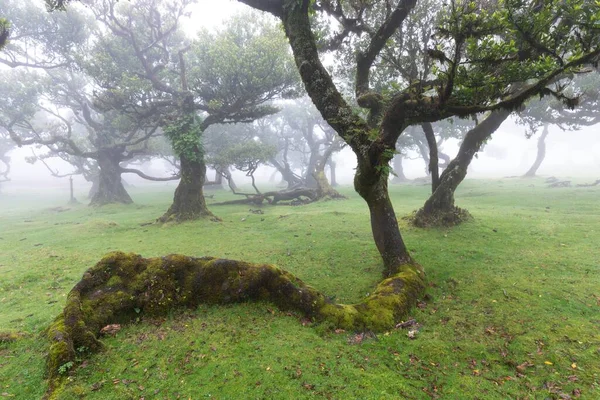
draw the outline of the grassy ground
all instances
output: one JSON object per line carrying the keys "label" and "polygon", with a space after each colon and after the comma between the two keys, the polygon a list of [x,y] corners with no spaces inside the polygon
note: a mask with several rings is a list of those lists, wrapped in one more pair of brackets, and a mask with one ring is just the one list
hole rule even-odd
{"label": "grassy ground", "polygon": [[[142,321],[121,330],[116,337],[104,339],[109,350],[83,360],[81,367],[67,371],[70,382],[61,399],[120,399],[288,399],[292,398],[373,399],[491,399],[600,398],[600,215],[599,188],[547,189],[541,180],[508,179],[492,181],[467,181],[457,194],[457,205],[469,209],[476,220],[452,229],[418,230],[401,221],[401,229],[412,254],[426,269],[430,286],[428,297],[412,314],[421,327],[414,341],[401,329],[363,338],[352,332],[337,332],[305,322],[297,315],[281,312],[265,303],[207,307],[175,313],[162,320]],[[45,205],[24,196],[0,195],[0,332],[22,334],[17,341],[0,341],[0,398],[39,399],[45,390],[43,375],[45,344],[38,334],[60,312],[67,292],[104,253],[113,250],[133,251],[148,257],[176,253],[198,256],[206,255],[278,264],[341,302],[354,302],[367,294],[380,277],[381,264],[371,237],[365,204],[347,187],[348,200],[293,207],[264,207],[264,214],[253,214],[244,206],[223,206],[211,208],[224,222],[202,221],[177,225],[148,225],[170,205],[170,191],[132,191],[136,205],[95,208],[81,206],[65,208],[62,198],[44,194]],[[391,190],[399,217],[421,206],[429,189],[424,186],[394,186]],[[228,199],[230,195],[217,191],[213,202]]]}

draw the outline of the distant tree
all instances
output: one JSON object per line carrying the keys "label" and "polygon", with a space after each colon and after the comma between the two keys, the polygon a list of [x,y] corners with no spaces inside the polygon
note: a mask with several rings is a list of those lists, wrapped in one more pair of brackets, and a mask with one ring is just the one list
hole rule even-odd
{"label": "distant tree", "polygon": [[303,186],[305,182],[303,178],[306,167],[306,154],[304,150],[304,146],[302,133],[296,129],[291,129],[286,120],[285,114],[289,111],[288,106],[283,106],[281,112],[262,119],[257,121],[258,127],[258,136],[264,141],[276,147],[277,151],[269,161],[269,164],[273,166],[281,175],[283,181],[287,182],[287,189]]}
{"label": "distant tree", "polygon": [[[229,147],[224,149],[221,153],[214,155],[213,163],[224,165],[230,165],[240,171],[245,172],[247,176],[251,178],[251,184],[255,191],[255,194],[262,194],[256,185],[256,180],[254,174],[259,166],[266,164],[276,151],[275,147],[262,143],[258,140],[254,138],[250,138],[243,141],[239,141]],[[235,194],[238,194],[234,185],[229,186]]]}
{"label": "distant tree", "polygon": [[70,66],[77,56],[85,53],[83,47],[90,34],[89,30],[93,21],[89,20],[85,14],[69,11],[57,13],[49,13],[40,7],[40,0],[3,0],[3,15],[6,19],[3,26],[6,27],[6,20],[10,21],[10,27],[11,39],[0,54],[0,63],[10,67],[24,67],[40,69],[54,69]]}
{"label": "distant tree", "polygon": [[[115,110],[107,110],[103,108],[100,101],[89,93],[90,81],[83,75],[61,70],[54,70],[49,77],[43,77],[22,71],[6,74],[0,83],[3,93],[9,101],[10,107],[0,107],[0,124],[18,145],[43,145],[55,156],[80,158],[94,160],[98,168],[98,190],[91,199],[91,205],[102,205],[110,203],[132,203],[131,198],[123,186],[121,177],[122,173],[135,173],[147,179],[160,180],[169,180],[174,178],[152,178],[140,171],[121,166],[121,162],[126,162],[151,153],[147,142],[158,134],[158,123],[152,116],[154,111],[148,108],[148,114],[140,116],[137,120]],[[85,165],[80,161],[73,161],[74,165]]]}
{"label": "distant tree", "polygon": [[308,99],[299,99],[294,102],[283,105],[280,113],[264,119],[260,135],[265,141],[276,145],[279,151],[270,163],[279,170],[283,177],[288,183],[288,188],[302,186],[315,189],[325,197],[342,198],[331,186],[325,175],[325,168],[331,160],[333,154],[340,151],[344,146],[343,142],[329,125],[322,118],[314,105],[307,103]]}
{"label": "distant tree", "polygon": [[107,32],[98,46],[98,53],[114,65],[105,76],[104,87],[113,92],[115,100],[114,107],[122,107],[131,103],[118,92],[129,85],[148,85],[152,91],[151,102],[161,107],[163,129],[172,144],[174,152],[180,159],[181,179],[170,208],[159,220],[164,221],[181,221],[212,215],[206,206],[202,188],[205,181],[206,167],[200,137],[209,126],[220,123],[249,122],[277,111],[267,103],[274,99],[286,95],[296,86],[298,80],[282,34],[271,22],[258,16],[237,16],[226,23],[220,32],[201,31],[195,40],[187,39],[180,29],[180,22],[187,14],[188,0],[172,3],[156,0],[138,0],[130,2],[118,2],[114,0],[104,0],[99,2],[85,1]]}
{"label": "distant tree", "polygon": [[549,134],[549,126],[555,126],[564,131],[577,130],[584,126],[591,126],[600,123],[600,72],[596,71],[576,77],[570,95],[578,97],[578,106],[574,109],[566,108],[563,103],[552,98],[546,98],[529,101],[524,110],[517,114],[517,122],[526,126],[526,136],[529,138],[533,136],[541,129],[543,130],[538,139],[536,159],[530,168],[522,177],[534,177],[545,158],[546,152],[546,139]]}

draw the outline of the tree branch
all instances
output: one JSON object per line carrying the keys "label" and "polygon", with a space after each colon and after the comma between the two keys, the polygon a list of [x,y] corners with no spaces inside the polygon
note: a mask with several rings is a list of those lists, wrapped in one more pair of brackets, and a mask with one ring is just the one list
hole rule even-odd
{"label": "tree branch", "polygon": [[152,177],[137,169],[129,168],[125,168],[121,167],[120,170],[121,173],[133,173],[139,176],[144,179],[154,181],[168,181],[177,180],[181,178],[181,177],[180,173],[172,176],[170,177]]}

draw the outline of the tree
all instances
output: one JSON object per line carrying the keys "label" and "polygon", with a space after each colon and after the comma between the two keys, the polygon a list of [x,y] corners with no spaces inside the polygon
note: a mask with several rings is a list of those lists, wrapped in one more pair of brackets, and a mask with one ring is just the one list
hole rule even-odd
{"label": "tree", "polygon": [[204,135],[204,145],[207,155],[207,163],[214,168],[217,173],[226,178],[230,188],[234,194],[238,194],[236,186],[232,179],[231,175],[228,171],[231,166],[245,173],[252,181],[252,185],[256,194],[260,194],[260,190],[257,188],[254,175],[259,166],[267,163],[273,156],[276,150],[272,145],[262,142],[258,137],[258,128],[255,123],[213,125]]}
{"label": "tree", "polygon": [[40,69],[53,69],[65,67],[71,64],[76,54],[84,54],[82,46],[89,36],[90,23],[85,14],[70,11],[49,14],[42,9],[36,0],[4,0],[3,3],[6,21],[0,21],[0,25],[7,36],[8,21],[10,21],[10,29],[11,39],[0,54],[0,63],[12,68],[19,67],[24,67]]}
{"label": "tree", "polygon": [[[287,140],[283,142],[287,146],[291,146],[302,155],[302,183],[305,187],[317,189],[317,198],[343,198],[340,194],[332,188],[325,174],[325,167],[331,159],[332,154],[341,150],[345,145],[335,132],[319,114],[318,110],[311,104],[307,103],[308,99],[302,99],[286,106],[279,115],[284,125],[281,132]],[[285,132],[292,131],[291,135]],[[289,151],[284,148],[283,152]]]}
{"label": "tree", "polygon": [[549,133],[548,124],[547,122],[543,128],[543,130],[539,138],[538,138],[536,159],[530,168],[522,177],[535,177],[537,172],[543,161],[545,157],[546,153],[546,148],[545,141]]}
{"label": "tree", "polygon": [[0,126],[5,129],[19,146],[35,144],[45,146],[52,153],[63,158],[68,156],[94,160],[98,168],[98,190],[91,199],[91,205],[102,205],[110,203],[132,203],[131,198],[122,185],[121,173],[135,173],[147,179],[168,180],[173,178],[152,178],[135,169],[125,168],[119,164],[150,153],[148,141],[157,135],[158,126],[157,121],[152,118],[152,110],[148,109],[148,114],[137,120],[115,110],[105,110],[98,99],[89,93],[90,82],[85,76],[62,70],[55,70],[47,77],[20,71],[6,75],[2,83],[3,92],[9,100],[7,107],[0,107]]}
{"label": "tree", "polygon": [[[138,305],[151,313],[166,313],[173,305],[194,306],[202,302],[228,302],[259,298],[269,299],[283,307],[296,308],[308,315],[331,321],[338,326],[355,329],[387,329],[406,314],[425,288],[423,269],[411,257],[400,233],[388,191],[389,162],[393,157],[397,140],[407,126],[490,111],[509,112],[519,107],[530,97],[541,93],[563,97],[561,91],[546,87],[586,63],[595,62],[600,54],[600,39],[592,21],[600,19],[600,12],[582,0],[544,2],[531,10],[520,0],[509,0],[498,5],[493,2],[453,1],[439,13],[439,25],[430,53],[437,66],[432,75],[386,91],[373,90],[370,77],[383,48],[395,45],[392,36],[412,12],[417,0],[361,2],[298,0],[239,0],[244,3],[272,14],[281,20],[306,90],[322,116],[356,154],[358,163],[354,183],[355,189],[368,205],[374,240],[382,258],[385,278],[365,301],[355,305],[335,304],[293,276],[276,268],[233,261],[174,256],[147,260],[135,255],[111,253],[90,270],[71,293],[64,311],[47,331],[52,343],[47,362],[52,371],[73,356],[75,346],[84,345],[94,350],[100,347],[94,335],[110,315],[130,315]],[[338,19],[340,29],[328,42],[330,48],[347,44],[356,45],[354,95],[361,110],[357,111],[346,99],[321,61],[311,19]],[[120,301],[115,301],[108,289],[113,275],[123,281]],[[156,291],[141,283],[149,277],[156,277]],[[343,40],[362,33],[362,40]],[[107,310],[99,315],[89,310]]]}
{"label": "tree", "polygon": [[[440,181],[439,187],[433,190],[432,194],[421,209],[417,211],[413,221],[417,226],[446,225],[454,225],[471,216],[466,210],[456,207],[454,201],[454,192],[466,176],[467,169],[475,155],[510,115],[506,110],[499,110],[489,114],[482,122],[467,132],[455,158],[448,166],[453,168],[443,172]],[[576,100],[577,107],[573,108],[574,104],[570,102],[564,103],[564,98],[549,96],[540,99],[527,102],[518,113],[520,121],[529,127],[529,132],[533,132],[546,123],[556,124],[563,129],[576,129],[581,125],[592,125],[598,122],[598,114],[597,110],[598,94],[597,73],[592,73],[592,69],[588,68],[581,71],[585,73],[569,77],[570,86],[566,87],[562,84],[563,95]],[[545,127],[538,141],[538,151],[536,160],[528,173],[535,174],[545,155],[545,140],[549,131]]]}
{"label": "tree", "polygon": [[[389,2],[350,5],[340,1],[319,1],[313,9],[311,1],[255,0],[239,0],[244,3],[275,15],[282,21],[308,94],[325,119],[338,133],[357,155],[358,165],[354,183],[356,190],[369,206],[374,239],[384,263],[386,276],[404,275],[401,280],[406,285],[414,285],[422,271],[411,258],[400,234],[387,189],[389,162],[393,156],[395,143],[403,131],[412,124],[434,122],[453,116],[464,116],[498,109],[479,129],[495,123],[530,97],[539,94],[550,94],[564,99],[560,91],[547,88],[556,80],[584,64],[596,61],[600,52],[598,32],[587,24],[600,12],[581,11],[586,2],[552,2],[542,5],[542,12],[535,13],[521,2],[509,1],[502,3],[452,1],[448,7],[439,12],[439,25],[428,54],[435,62],[434,79],[423,77],[398,89],[391,87],[388,92],[374,90],[371,85],[371,72],[384,48],[394,45],[393,36],[411,13],[417,2],[408,0],[399,1],[393,5]],[[349,37],[356,32],[364,34],[356,47],[354,91],[357,104],[367,113],[366,118],[359,116],[341,94],[328,70],[322,65],[311,23],[313,10],[339,20],[340,31],[336,37]],[[444,172],[453,175],[461,171],[462,166],[455,164]]]}
{"label": "tree", "polygon": [[534,177],[545,157],[546,152],[545,142],[548,135],[550,125],[558,126],[562,131],[579,129],[583,126],[591,126],[600,122],[600,112],[598,108],[600,97],[600,75],[597,70],[575,78],[570,95],[578,96],[579,102],[578,107],[572,110],[566,107],[560,102],[552,98],[546,98],[530,101],[522,112],[518,113],[517,121],[527,127],[526,135],[529,139],[542,127],[542,132],[538,139],[536,159],[530,168],[522,177]]}
{"label": "tree", "polygon": [[[187,15],[186,7],[193,1],[170,2],[155,0],[140,0],[128,3],[106,0],[98,2],[88,2],[91,10],[107,30],[99,50],[114,66],[114,70],[106,79],[105,88],[118,88],[139,82],[152,88],[154,104],[160,104],[163,115],[163,129],[171,142],[175,153],[180,158],[181,180],[175,192],[173,203],[159,221],[182,221],[212,215],[206,206],[202,188],[205,181],[206,167],[200,137],[209,126],[220,123],[249,122],[276,111],[268,102],[290,92],[297,84],[297,75],[282,36],[275,26],[264,18],[238,16],[226,23],[221,32],[202,31],[194,41],[187,40],[180,29],[180,20]],[[116,99],[122,101],[122,96],[114,90]]]}

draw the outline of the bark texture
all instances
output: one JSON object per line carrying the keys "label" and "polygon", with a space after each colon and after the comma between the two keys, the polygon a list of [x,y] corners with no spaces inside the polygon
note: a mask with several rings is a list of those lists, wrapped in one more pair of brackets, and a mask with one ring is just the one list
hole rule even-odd
{"label": "bark texture", "polygon": [[419,227],[438,226],[452,226],[470,218],[470,214],[466,210],[456,207],[454,197],[455,191],[467,174],[467,170],[474,156],[479,150],[483,144],[500,126],[503,122],[510,115],[510,111],[504,110],[499,110],[493,112],[483,121],[467,133],[460,147],[457,155],[449,164],[440,177],[439,183],[436,189],[421,209],[416,212],[412,221],[414,225]]}
{"label": "bark texture", "polygon": [[262,265],[208,257],[198,258],[176,255],[145,259],[138,255],[115,252],[107,255],[84,274],[82,278],[69,293],[64,310],[44,332],[50,343],[46,364],[48,377],[50,382],[45,398],[52,399],[60,398],[61,387],[66,381],[59,371],[64,364],[77,362],[77,349],[84,348],[91,353],[99,351],[103,346],[99,338],[100,330],[108,324],[125,324],[140,317],[164,315],[178,308],[193,308],[201,304],[224,304],[251,301],[269,301],[283,309],[296,310],[318,321],[326,321],[338,328],[379,331],[392,328],[403,318],[424,289],[423,271],[413,264],[402,266],[396,274],[382,281],[375,289],[372,294],[360,303],[352,305],[335,304],[327,297],[291,274],[272,265]]}
{"label": "bark texture", "polygon": [[546,153],[546,147],[545,140],[549,133],[548,124],[545,124],[541,135],[538,140],[537,147],[537,153],[535,161],[529,170],[525,173],[523,177],[535,177],[538,170],[542,163],[545,157]]}
{"label": "bark texture", "polygon": [[188,160],[185,156],[181,156],[180,160],[181,170],[181,180],[175,191],[173,202],[171,206],[163,216],[159,218],[158,222],[180,222],[198,219],[202,217],[215,217],[207,208],[203,192],[203,187],[205,182],[206,170],[206,166],[202,157],[198,157],[197,160]]}

